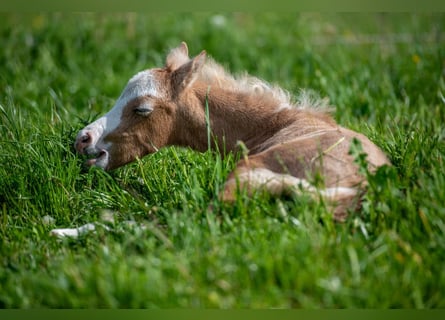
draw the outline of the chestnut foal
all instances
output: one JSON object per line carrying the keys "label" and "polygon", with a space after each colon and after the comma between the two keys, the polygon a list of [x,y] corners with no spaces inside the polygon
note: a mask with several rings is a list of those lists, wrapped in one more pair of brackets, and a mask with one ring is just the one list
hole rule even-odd
{"label": "chestnut foal", "polygon": [[[168,54],[165,67],[142,71],[132,77],[113,107],[109,112],[80,131],[75,142],[77,152],[91,156],[86,165],[112,170],[158,150],[163,147],[172,145],[189,147],[198,151],[205,151],[216,147],[227,152],[236,151],[241,144],[248,152],[229,176],[219,197],[222,201],[233,202],[238,188],[245,189],[249,195],[258,190],[264,190],[275,196],[305,192],[316,197],[322,197],[331,206],[335,220],[344,220],[348,209],[354,209],[366,184],[365,176],[361,175],[349,151],[352,140],[357,138],[367,156],[368,168],[372,173],[377,167],[390,163],[384,153],[364,135],[339,126],[328,113],[323,101],[311,101],[303,96],[298,102],[294,102],[286,91],[254,77],[246,75],[235,77],[226,72],[219,64],[207,58],[204,50],[194,58],[189,58],[187,45],[183,43]],[[314,177],[322,177],[322,184],[313,185]],[[58,229],[54,234],[63,234],[63,230],[74,229]],[[207,134],[210,126],[211,140]]]}

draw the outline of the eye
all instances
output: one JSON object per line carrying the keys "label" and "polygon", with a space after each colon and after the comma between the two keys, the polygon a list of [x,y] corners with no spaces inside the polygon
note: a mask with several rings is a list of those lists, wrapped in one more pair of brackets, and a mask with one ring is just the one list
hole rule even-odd
{"label": "eye", "polygon": [[134,108],[134,112],[138,115],[143,116],[148,116],[153,110],[153,108],[149,106],[145,105],[141,105]]}

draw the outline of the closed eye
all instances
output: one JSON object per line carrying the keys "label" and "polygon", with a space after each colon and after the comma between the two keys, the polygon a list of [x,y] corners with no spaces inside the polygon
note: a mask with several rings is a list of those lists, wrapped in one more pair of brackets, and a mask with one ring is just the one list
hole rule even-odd
{"label": "closed eye", "polygon": [[135,107],[134,111],[137,115],[144,116],[148,116],[153,110],[153,108],[149,106],[146,105],[143,105]]}

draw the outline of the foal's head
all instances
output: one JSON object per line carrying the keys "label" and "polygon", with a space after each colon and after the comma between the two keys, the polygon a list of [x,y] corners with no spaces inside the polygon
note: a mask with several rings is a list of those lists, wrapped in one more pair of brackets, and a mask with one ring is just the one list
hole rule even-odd
{"label": "foal's head", "polygon": [[173,50],[167,57],[165,68],[156,68],[143,71],[132,77],[113,107],[109,112],[80,131],[75,142],[75,147],[78,152],[93,157],[86,163],[108,170],[114,169],[150,153],[156,152],[159,148],[173,143],[172,138],[179,98],[194,81],[205,60],[205,55],[204,51],[191,60],[188,56],[188,50],[186,44],[182,43],[179,47]]}

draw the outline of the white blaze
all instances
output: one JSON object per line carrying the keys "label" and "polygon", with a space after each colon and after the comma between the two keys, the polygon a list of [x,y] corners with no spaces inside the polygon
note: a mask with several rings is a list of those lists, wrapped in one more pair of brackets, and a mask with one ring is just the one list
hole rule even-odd
{"label": "white blaze", "polygon": [[79,133],[79,137],[84,135],[88,131],[91,136],[91,147],[96,148],[103,148],[108,147],[102,143],[103,137],[113,131],[119,126],[123,110],[130,101],[136,98],[149,95],[150,96],[156,97],[158,93],[156,80],[153,74],[149,69],[138,73],[130,79],[127,85],[111,110],[103,116],[87,126]]}

